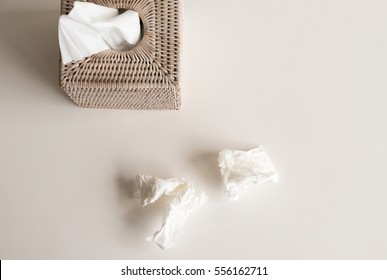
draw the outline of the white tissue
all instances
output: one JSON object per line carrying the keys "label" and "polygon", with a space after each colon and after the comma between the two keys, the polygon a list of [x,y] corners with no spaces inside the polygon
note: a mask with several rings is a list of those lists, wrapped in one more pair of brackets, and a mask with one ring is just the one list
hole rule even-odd
{"label": "white tissue", "polygon": [[177,244],[178,237],[181,229],[185,223],[189,214],[199,207],[207,200],[207,196],[203,193],[200,195],[196,195],[195,189],[192,183],[188,182],[184,179],[173,179],[165,180],[149,176],[139,175],[137,177],[137,182],[143,207],[144,207],[155,202],[163,196],[167,196],[171,198],[167,204],[168,211],[163,217],[163,221],[160,230],[156,231],[153,235],[147,238],[148,241],[154,241],[160,248],[165,249],[173,247]]}
{"label": "white tissue", "polygon": [[231,200],[238,200],[241,194],[245,192],[249,186],[259,184],[270,182],[277,183],[278,181],[278,175],[263,147],[261,147],[248,151],[224,150],[219,153],[219,164],[222,180],[226,188],[226,192]]}
{"label": "white tissue", "polygon": [[133,47],[139,42],[141,35],[141,28],[139,16],[137,12],[129,10],[120,15],[117,9],[98,5],[92,3],[75,1],[74,6],[68,15],[62,15],[59,20],[59,42],[63,63],[66,64],[72,61],[77,61],[97,53],[110,49],[121,51],[128,50]]}

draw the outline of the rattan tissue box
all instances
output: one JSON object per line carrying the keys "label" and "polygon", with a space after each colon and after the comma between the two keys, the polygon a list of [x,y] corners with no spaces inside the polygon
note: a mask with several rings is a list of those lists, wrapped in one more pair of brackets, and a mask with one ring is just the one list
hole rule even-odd
{"label": "rattan tissue box", "polygon": [[[143,36],[141,41],[135,48],[123,52],[111,50],[104,51],[86,58],[80,61],[64,64],[60,60],[60,86],[76,104],[82,107],[97,108],[150,110],[177,110],[181,107],[180,84],[180,60],[182,15],[181,0],[89,0],[88,2],[119,9],[133,10],[138,12],[142,22]],[[61,0],[61,14],[68,14],[73,7],[74,0]]]}

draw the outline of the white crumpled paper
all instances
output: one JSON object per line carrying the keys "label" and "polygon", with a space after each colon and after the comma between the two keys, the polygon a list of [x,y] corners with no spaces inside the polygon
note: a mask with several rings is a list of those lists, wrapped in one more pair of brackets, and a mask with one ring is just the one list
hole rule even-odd
{"label": "white crumpled paper", "polygon": [[192,183],[189,182],[184,179],[171,179],[165,180],[154,177],[142,175],[137,175],[137,184],[139,188],[139,192],[138,196],[141,200],[142,206],[144,207],[157,201],[163,196],[167,196],[171,198],[167,203],[168,211],[163,217],[162,227],[151,236],[146,239],[149,241],[154,241],[160,248],[165,249],[173,247],[176,245],[180,231],[190,213],[192,212],[200,206],[207,200],[207,196],[203,193],[200,195],[196,195],[195,189]]}
{"label": "white crumpled paper", "polygon": [[246,191],[249,186],[259,184],[270,182],[274,183],[278,182],[278,175],[263,147],[260,147],[249,151],[225,150],[220,152],[218,161],[222,180],[226,188],[226,192],[231,200],[238,200],[242,194]]}
{"label": "white crumpled paper", "polygon": [[112,8],[103,6],[92,3],[75,1],[74,6],[68,15],[62,15],[59,20],[59,42],[63,63],[66,64],[73,61],[77,61],[97,53],[110,49],[121,51],[128,50],[133,47],[139,42],[141,35],[141,26],[139,16],[137,12],[129,10],[119,16],[119,10]]}

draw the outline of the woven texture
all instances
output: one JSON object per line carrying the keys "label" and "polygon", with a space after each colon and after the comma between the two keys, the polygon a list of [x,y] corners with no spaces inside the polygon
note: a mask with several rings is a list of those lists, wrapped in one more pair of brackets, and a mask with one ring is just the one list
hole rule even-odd
{"label": "woven texture", "polygon": [[[83,107],[149,110],[176,110],[180,108],[180,78],[179,74],[180,64],[180,31],[182,18],[180,0],[90,0],[85,2],[89,2],[113,8],[134,10],[138,12],[143,24],[143,37],[141,41],[134,49],[122,52],[109,50],[93,55],[80,61],[66,64],[60,63],[60,86],[76,104]],[[61,0],[61,14],[68,14],[73,7],[74,0]]]}

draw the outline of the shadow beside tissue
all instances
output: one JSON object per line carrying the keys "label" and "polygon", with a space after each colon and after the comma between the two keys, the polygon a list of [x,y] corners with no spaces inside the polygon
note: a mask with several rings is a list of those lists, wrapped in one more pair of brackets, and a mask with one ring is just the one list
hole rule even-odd
{"label": "shadow beside tissue", "polygon": [[122,177],[124,176],[119,176],[117,179],[118,189],[119,187],[119,193],[120,197],[134,199],[136,198],[136,194],[138,190],[135,179],[129,179]]}

